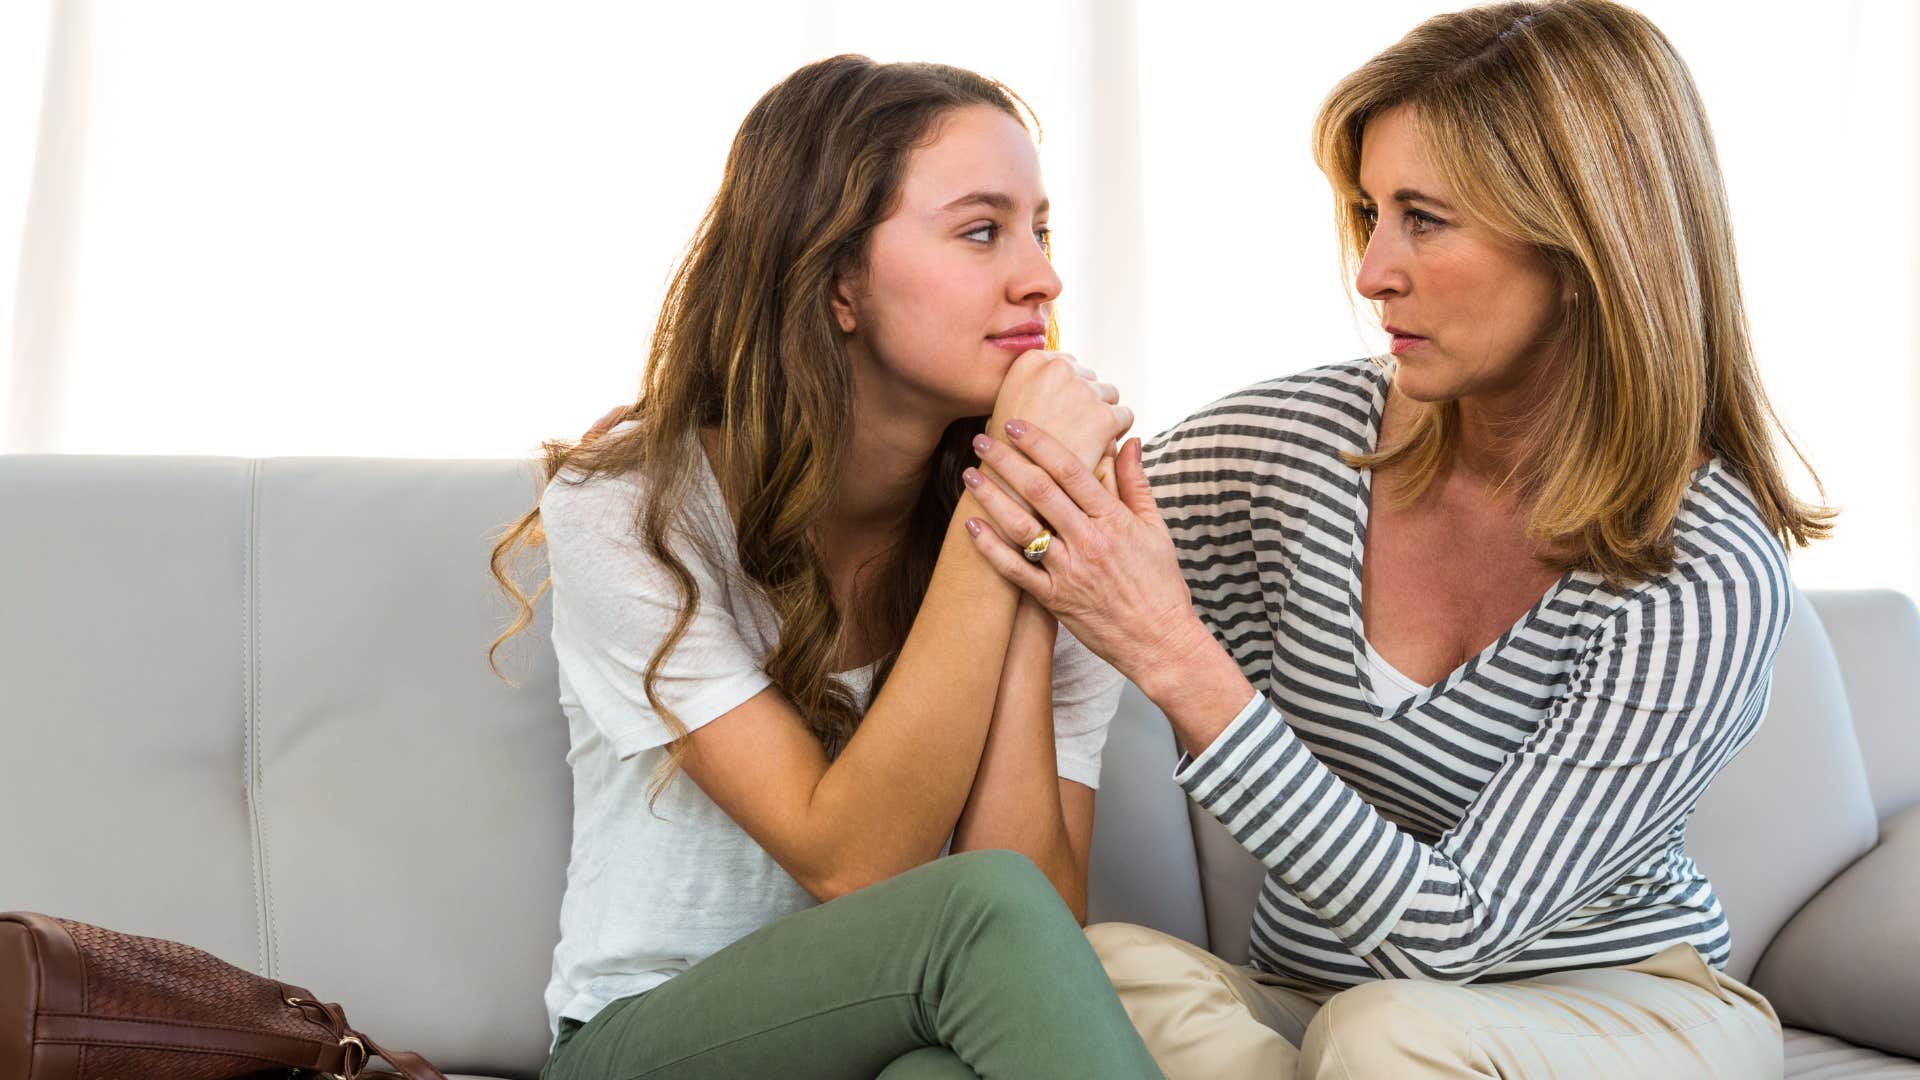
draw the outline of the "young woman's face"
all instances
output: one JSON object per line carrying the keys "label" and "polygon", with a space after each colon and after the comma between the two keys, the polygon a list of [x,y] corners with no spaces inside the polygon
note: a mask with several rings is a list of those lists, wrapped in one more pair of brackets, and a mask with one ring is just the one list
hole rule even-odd
{"label": "young woman's face", "polygon": [[951,111],[936,125],[936,139],[911,154],[894,212],[872,231],[865,270],[858,280],[843,283],[835,307],[860,379],[877,379],[891,408],[916,408],[948,419],[990,412],[1007,369],[1022,352],[1042,346],[1050,306],[1062,287],[1046,253],[1048,206],[1035,149],[1026,130],[1009,115],[989,106],[971,106]]}
{"label": "young woman's face", "polygon": [[1472,395],[1502,395],[1522,387],[1537,368],[1560,303],[1558,280],[1544,259],[1530,248],[1497,235],[1459,213],[1429,163],[1409,106],[1400,106],[1369,121],[1362,136],[1360,184],[1376,219],[1355,283],[1359,293],[1381,304],[1383,325],[1393,336],[1392,351],[1399,360],[1395,387],[1417,401],[1446,401]]}

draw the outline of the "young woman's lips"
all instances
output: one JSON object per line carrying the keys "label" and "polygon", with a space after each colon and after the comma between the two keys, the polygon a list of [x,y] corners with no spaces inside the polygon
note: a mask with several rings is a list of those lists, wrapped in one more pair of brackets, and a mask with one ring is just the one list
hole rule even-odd
{"label": "young woman's lips", "polygon": [[1018,333],[991,336],[987,340],[998,347],[1016,352],[1024,352],[1044,348],[1045,340],[1044,332],[1036,333]]}

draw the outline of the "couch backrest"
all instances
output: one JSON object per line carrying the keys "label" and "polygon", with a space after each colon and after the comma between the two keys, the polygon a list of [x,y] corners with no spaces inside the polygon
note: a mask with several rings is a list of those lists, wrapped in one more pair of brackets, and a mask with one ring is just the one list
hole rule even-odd
{"label": "couch backrest", "polygon": [[1734,944],[1728,972],[1747,980],[1776,933],[1811,896],[1876,842],[1875,819],[1858,741],[1854,735],[1842,674],[1816,605],[1799,592],[1776,660],[1768,714],[1751,742],[1711,785],[1687,827],[1687,850],[1710,879],[1727,913]]}
{"label": "couch backrest", "polygon": [[531,506],[539,486],[528,465],[508,462],[11,457],[0,459],[0,722],[6,779],[0,790],[0,909],[30,909],[194,944],[238,965],[342,1002],[355,1023],[386,1044],[422,1051],[448,1071],[533,1077],[547,1049],[543,1002],[567,857],[571,798],[546,619],[508,650],[506,667],[525,681],[517,692],[489,672],[484,652],[508,613],[485,570],[493,532]]}
{"label": "couch backrest", "polygon": [[1911,597],[1890,589],[1817,592],[1810,595],[1831,639],[1838,664],[1845,677],[1846,694],[1877,813],[1883,824],[1912,806],[1920,805],[1920,700],[1920,613]]}

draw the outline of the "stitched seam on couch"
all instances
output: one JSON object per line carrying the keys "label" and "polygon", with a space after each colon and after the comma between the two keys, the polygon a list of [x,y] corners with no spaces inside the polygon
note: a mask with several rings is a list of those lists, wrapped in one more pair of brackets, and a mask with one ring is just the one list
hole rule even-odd
{"label": "stitched seam on couch", "polygon": [[263,816],[260,804],[259,659],[258,609],[259,577],[258,531],[260,480],[260,460],[249,462],[242,579],[243,631],[242,649],[243,765],[247,818],[251,832],[249,849],[256,914],[257,973],[274,978],[277,971],[270,915]]}

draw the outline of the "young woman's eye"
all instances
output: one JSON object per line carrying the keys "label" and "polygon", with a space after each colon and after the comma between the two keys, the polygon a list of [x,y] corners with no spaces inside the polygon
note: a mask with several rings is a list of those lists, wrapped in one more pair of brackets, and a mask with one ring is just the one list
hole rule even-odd
{"label": "young woman's eye", "polygon": [[1034,233],[1035,238],[1048,258],[1051,258],[1051,232],[1050,228],[1043,226],[1036,229]]}
{"label": "young woman's eye", "polygon": [[999,226],[993,223],[984,223],[961,235],[965,238],[980,243],[991,243],[998,234]]}

